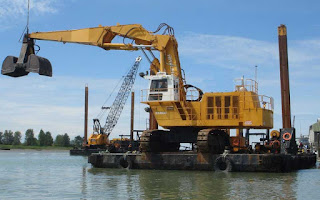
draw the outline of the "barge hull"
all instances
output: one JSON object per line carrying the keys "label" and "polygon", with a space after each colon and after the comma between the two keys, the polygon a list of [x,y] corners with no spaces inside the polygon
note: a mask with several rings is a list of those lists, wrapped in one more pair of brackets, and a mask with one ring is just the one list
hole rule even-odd
{"label": "barge hull", "polygon": [[69,155],[76,156],[89,156],[94,153],[98,153],[102,151],[106,151],[102,149],[71,149],[69,153],[71,154]]}
{"label": "barge hull", "polygon": [[101,168],[118,168],[141,169],[175,170],[196,170],[219,171],[257,172],[288,172],[302,169],[306,169],[314,167],[316,162],[316,154],[295,155],[273,154],[211,154],[189,153],[109,153],[93,153],[88,158],[88,162],[92,164],[94,167]]}

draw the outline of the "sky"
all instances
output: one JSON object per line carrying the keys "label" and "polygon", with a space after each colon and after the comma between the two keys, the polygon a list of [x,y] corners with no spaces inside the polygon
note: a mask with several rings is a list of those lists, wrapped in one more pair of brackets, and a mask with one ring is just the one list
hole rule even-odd
{"label": "sky", "polygon": [[[242,77],[254,78],[255,66],[258,66],[259,93],[273,97],[275,101],[274,120],[274,128],[278,130],[281,126],[281,107],[277,27],[281,24],[287,25],[291,99],[291,112],[295,119],[295,125],[298,134],[308,134],[309,127],[320,117],[320,105],[317,98],[320,69],[320,1],[272,0],[266,1],[258,0],[202,0],[194,1],[182,0],[170,1],[166,0],[158,1],[139,0],[135,1],[125,0],[119,1],[97,0],[88,1],[82,0],[31,0],[30,13],[30,32],[42,31],[65,30],[121,24],[142,24],[147,30],[154,31],[160,23],[165,22],[174,28],[178,43],[181,66],[185,70],[187,83],[192,84],[207,92],[222,92],[234,90],[234,79]],[[29,128],[33,128],[36,134],[42,129],[50,132],[54,135],[67,133],[72,137],[83,134],[84,110],[84,88],[87,83],[89,87],[89,127],[92,127],[92,119],[97,116],[103,104],[110,95],[107,105],[111,105],[117,90],[112,93],[122,76],[130,69],[136,57],[142,52],[106,51],[97,47],[44,41],[36,41],[41,48],[38,55],[49,59],[53,67],[53,78],[31,74],[21,78],[14,78],[0,75],[0,131],[9,130],[25,132]],[[27,0],[0,0],[0,38],[1,36],[0,61],[9,55],[18,56],[21,46],[19,39],[26,25],[27,7]],[[145,89],[147,82],[138,76],[134,87],[135,95],[135,129],[145,129],[147,116],[143,109],[147,106],[140,103],[140,90]],[[130,125],[130,100],[128,100],[120,119],[111,136],[116,137],[121,134],[128,134]],[[139,71],[148,71],[149,65],[143,56]]]}

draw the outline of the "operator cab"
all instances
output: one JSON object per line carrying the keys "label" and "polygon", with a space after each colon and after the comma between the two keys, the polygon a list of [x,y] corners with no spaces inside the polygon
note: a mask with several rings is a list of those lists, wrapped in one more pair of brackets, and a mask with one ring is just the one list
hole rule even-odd
{"label": "operator cab", "polygon": [[176,76],[172,75],[168,75],[164,72],[159,72],[155,75],[145,76],[144,78],[150,80],[149,84],[149,88],[147,94],[147,101],[178,101],[179,99],[179,80]]}

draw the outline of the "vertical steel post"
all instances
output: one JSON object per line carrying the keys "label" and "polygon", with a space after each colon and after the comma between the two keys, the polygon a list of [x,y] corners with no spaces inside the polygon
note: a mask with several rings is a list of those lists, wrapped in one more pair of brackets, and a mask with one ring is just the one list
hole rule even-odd
{"label": "vertical steel post", "polygon": [[158,124],[153,112],[151,108],[150,107],[149,118],[149,130],[153,130],[158,129]]}
{"label": "vertical steel post", "polygon": [[320,140],[320,133],[315,134],[317,135],[318,140],[318,144],[317,147],[318,145],[317,151],[318,149],[318,158],[320,158],[320,152],[319,154],[320,148],[320,144],[319,146]]}
{"label": "vertical steel post", "polygon": [[83,146],[86,146],[87,144],[87,139],[88,123],[88,85],[86,85],[85,88],[85,112],[84,127],[84,135]]}
{"label": "vertical steel post", "polygon": [[130,141],[131,145],[133,144],[133,140],[134,140],[133,136],[134,128],[134,100],[135,94],[133,91],[131,94],[131,115],[130,130]]}
{"label": "vertical steel post", "polygon": [[[158,124],[153,112],[150,106],[149,117],[149,130],[153,130],[158,129]],[[161,69],[164,70],[164,54],[161,50],[160,55],[160,65],[163,65],[161,66],[163,67],[160,66],[160,72],[161,70]],[[152,74],[153,73],[151,67],[153,65],[150,65],[150,74]]]}
{"label": "vertical steel post", "polygon": [[291,118],[290,101],[290,97],[289,78],[288,61],[287,40],[287,35],[286,26],[281,24],[278,28],[279,49],[280,65],[280,74],[281,88],[282,108],[282,118],[283,128],[291,128]]}

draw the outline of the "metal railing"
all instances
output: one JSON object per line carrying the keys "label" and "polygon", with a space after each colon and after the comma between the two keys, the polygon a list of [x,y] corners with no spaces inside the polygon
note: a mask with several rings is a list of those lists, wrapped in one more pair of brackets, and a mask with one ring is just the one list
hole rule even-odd
{"label": "metal railing", "polygon": [[245,95],[244,100],[244,102],[240,101],[240,103],[244,103],[244,109],[248,109],[252,108],[251,104],[253,105],[253,108],[261,108],[274,111],[274,99],[265,95]]}
{"label": "metal railing", "polygon": [[243,82],[239,85],[236,85],[235,88],[236,91],[250,91],[255,93],[258,94],[258,84],[255,80],[249,79],[238,79],[234,80],[237,82],[239,81]]}

